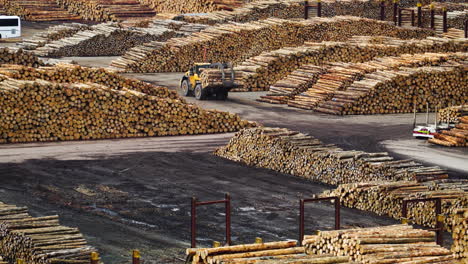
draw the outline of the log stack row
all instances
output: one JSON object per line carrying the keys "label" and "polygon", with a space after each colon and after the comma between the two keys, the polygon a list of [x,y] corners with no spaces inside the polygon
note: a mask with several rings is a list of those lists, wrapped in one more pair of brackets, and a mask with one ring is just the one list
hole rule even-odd
{"label": "log stack row", "polygon": [[4,257],[3,261],[7,261],[15,264],[17,259],[22,259],[25,263],[38,264],[69,263],[84,264],[89,263],[89,258],[91,253],[97,250],[92,247],[87,245],[87,242],[77,228],[72,228],[60,225],[58,216],[33,217],[28,214],[27,208],[6,204],[0,202],[0,255]]}
{"label": "log stack row", "polygon": [[334,231],[320,231],[317,236],[308,237],[303,243],[310,254],[331,254],[337,256],[349,256],[351,260],[362,263],[455,263],[455,258],[449,250],[440,246],[435,243],[435,233],[431,231],[416,229],[409,225],[395,225],[388,226],[340,230]]}
{"label": "log stack row", "polygon": [[412,160],[396,160],[386,153],[369,153],[353,150],[344,150],[334,145],[328,145],[306,134],[281,128],[259,128],[241,130],[231,139],[228,145],[217,150],[214,154],[228,159],[244,163],[251,166],[266,168],[316,181],[334,185],[338,184],[376,180],[407,180],[428,181],[448,177],[447,172],[439,167],[426,167]]}
{"label": "log stack row", "polygon": [[[360,210],[373,212],[379,215],[383,215],[398,219],[402,219],[402,206],[403,200],[407,200],[427,198],[442,198],[442,214],[445,215],[444,224],[444,228],[448,231],[453,231],[453,214],[460,208],[466,208],[468,205],[468,192],[459,187],[461,185],[466,185],[466,180],[452,181],[450,182],[442,181],[440,186],[438,180],[430,182],[422,183],[414,181],[398,181],[394,182],[382,181],[365,182],[339,185],[335,190],[323,192],[322,196],[339,196],[343,205],[350,208],[355,208]],[[407,217],[410,221],[423,226],[434,227],[436,218],[434,202],[409,203]]]}
{"label": "log stack row", "polygon": [[18,43],[19,47],[28,50],[32,50],[45,45],[51,42],[71,36],[80,31],[86,30],[90,28],[90,26],[85,24],[75,23],[67,23],[63,24],[50,27],[45,31],[37,33],[32,37],[28,39],[23,39],[22,42]]}
{"label": "log stack row", "polygon": [[55,0],[43,0],[39,1],[35,0],[0,0],[0,2],[4,7],[6,9],[6,13],[10,15],[16,15],[20,16],[24,19],[30,21],[61,21],[78,20],[82,18],[77,15],[73,14],[69,12],[64,8],[60,7]]}
{"label": "log stack row", "polygon": [[0,65],[3,64],[15,64],[24,65],[32,67],[38,67],[44,65],[44,63],[36,56],[30,52],[27,52],[22,49],[6,48],[0,48]]}
{"label": "log stack row", "polygon": [[178,14],[183,13],[206,13],[218,10],[224,10],[231,11],[236,8],[240,7],[245,2],[242,0],[138,0],[142,3],[152,8],[158,12],[174,13]]}
{"label": "log stack row", "polygon": [[[42,69],[38,70],[39,77],[32,75],[29,70],[21,70],[23,78],[36,80],[32,81],[15,79],[5,76],[0,85],[0,143],[99,139],[194,134],[233,132],[245,127],[254,125],[241,119],[238,115],[216,111],[208,111],[186,103],[172,92],[168,92],[166,88],[155,87],[150,85],[144,85],[135,80],[113,79],[112,75],[103,70],[85,69],[74,67],[70,69]],[[136,91],[143,87],[148,93]],[[82,74],[90,73],[87,77]],[[138,83],[142,86],[133,86]]]}
{"label": "log stack row", "polygon": [[468,145],[467,140],[468,142],[468,114],[459,118],[459,124],[456,124],[455,127],[448,130],[444,130],[439,133],[435,133],[434,138],[427,140],[431,143],[451,147],[467,147]]}
{"label": "log stack row", "polygon": [[137,0],[83,0],[79,1],[73,0],[55,0],[63,8],[68,9],[69,12],[79,15],[84,19],[95,21],[115,21],[138,20],[151,20],[156,14],[155,10]]}
{"label": "log stack row", "polygon": [[464,116],[468,115],[468,104],[463,105],[453,106],[452,106],[445,108],[440,109],[438,113],[438,120],[443,123],[459,123],[460,121],[459,119],[463,116]]}
{"label": "log stack row", "polygon": [[453,243],[451,249],[455,256],[455,257],[463,259],[468,260],[468,207],[464,207],[466,208],[461,208],[456,210],[453,216],[452,231]]}
{"label": "log stack row", "polygon": [[176,38],[163,43],[154,43],[152,52],[142,51],[143,57],[128,58],[124,61],[114,61],[112,65],[125,71],[140,72],[164,72],[185,71],[196,62],[204,61],[206,59],[211,61],[236,63],[250,57],[258,55],[264,51],[274,50],[286,46],[297,46],[302,44],[306,41],[332,41],[345,40],[354,35],[384,35],[401,38],[423,38],[434,33],[423,29],[402,29],[381,21],[352,17],[336,17],[332,18],[316,18],[309,20],[299,20],[295,21],[272,18],[244,24],[227,24],[214,26],[185,38]]}

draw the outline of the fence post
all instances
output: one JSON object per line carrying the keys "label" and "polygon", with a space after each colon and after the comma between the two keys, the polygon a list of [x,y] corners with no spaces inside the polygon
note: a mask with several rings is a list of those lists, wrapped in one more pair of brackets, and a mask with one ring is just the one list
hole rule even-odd
{"label": "fence post", "polygon": [[444,6],[443,11],[443,32],[448,32],[447,17],[447,10]]}
{"label": "fence post", "polygon": [[322,16],[322,5],[321,0],[318,0],[317,3],[317,16],[320,17]]}
{"label": "fence post", "polygon": [[385,20],[385,4],[384,0],[381,0],[380,3],[380,20],[383,21]]}
{"label": "fence post", "polygon": [[430,7],[430,25],[431,29],[435,30],[435,13],[434,6],[431,2]]}
{"label": "fence post", "polygon": [[422,4],[418,2],[417,5],[417,21],[418,27],[422,27],[423,26],[422,23]]}
{"label": "fence post", "polygon": [[398,4],[398,0],[394,0],[393,9],[393,20],[395,25],[397,25],[397,20]]}

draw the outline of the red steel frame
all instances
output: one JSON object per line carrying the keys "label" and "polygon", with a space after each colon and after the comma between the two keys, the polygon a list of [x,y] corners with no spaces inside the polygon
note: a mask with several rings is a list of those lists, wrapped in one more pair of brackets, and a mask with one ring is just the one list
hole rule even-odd
{"label": "red steel frame", "polygon": [[196,247],[196,234],[197,229],[196,222],[197,218],[196,209],[199,206],[218,204],[225,204],[225,210],[226,232],[226,244],[231,246],[231,199],[230,194],[226,193],[225,195],[225,199],[223,200],[211,201],[199,202],[196,197],[193,197],[191,201],[191,247],[194,248]]}
{"label": "red steel frame", "polygon": [[305,235],[305,203],[317,202],[324,201],[328,201],[332,200],[334,201],[335,209],[335,230],[339,230],[340,228],[340,209],[341,211],[340,198],[338,197],[326,197],[322,198],[300,199],[300,209],[299,230],[299,245],[302,245],[302,242]]}
{"label": "red steel frame", "polygon": [[442,213],[442,199],[440,198],[424,198],[420,199],[403,200],[402,211],[402,217],[407,220],[408,210],[408,203],[429,202],[435,202],[436,225],[436,228],[430,230],[436,232],[436,243],[441,246],[443,246],[443,224],[440,220],[439,217]]}

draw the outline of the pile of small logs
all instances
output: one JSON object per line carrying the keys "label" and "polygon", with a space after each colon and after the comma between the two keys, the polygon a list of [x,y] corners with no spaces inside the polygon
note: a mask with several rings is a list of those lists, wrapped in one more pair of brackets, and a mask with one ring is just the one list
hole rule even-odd
{"label": "pile of small logs", "polygon": [[459,123],[460,119],[460,117],[468,115],[468,104],[464,104],[466,105],[452,106],[445,108],[440,109],[438,113],[438,119],[440,122],[449,124],[452,123]]}
{"label": "pile of small logs", "polygon": [[468,207],[458,209],[454,212],[453,219],[452,230],[453,242],[451,250],[454,253],[455,257],[464,259],[468,261]]}
{"label": "pile of small logs", "polygon": [[227,246],[212,248],[190,248],[186,250],[187,257],[191,262],[193,264],[229,264],[256,263],[261,264],[286,263],[321,263],[325,264],[340,263],[350,263],[348,257],[340,256],[335,256],[330,254],[324,255],[310,255],[305,253],[305,247],[301,247],[297,246],[297,241],[282,241],[280,242],[271,242],[265,243],[261,242],[253,244],[245,244],[233,246]]}
{"label": "pile of small logs", "polygon": [[39,1],[35,0],[0,0],[0,3],[2,3],[8,14],[21,16],[24,19],[30,21],[63,21],[76,20],[81,19],[80,16],[72,14],[65,9],[60,7],[55,0],[43,0]]}
{"label": "pile of small logs", "polygon": [[56,57],[69,56],[115,56],[124,54],[129,49],[133,47],[147,42],[156,41],[164,41],[177,35],[176,32],[167,28],[158,26],[145,28],[122,28],[116,23],[110,22],[93,26],[88,29],[78,32],[72,35],[49,43],[34,50],[34,53],[40,56]]}
{"label": "pile of small logs", "polygon": [[300,45],[307,41],[334,41],[345,40],[355,35],[384,35],[401,38],[423,38],[433,34],[431,31],[417,28],[407,29],[398,28],[385,22],[353,17],[336,17],[332,18],[316,18],[309,20],[286,20],[274,18],[242,24],[224,24],[211,27],[185,38],[177,38],[171,39],[164,43],[154,43],[152,53],[142,52],[146,56],[127,59],[125,63],[111,64],[126,71],[141,72],[164,72],[185,71],[196,62],[204,61],[204,59],[220,62],[227,62],[236,63],[250,57],[258,55],[265,51],[277,49],[286,46],[295,46]]}
{"label": "pile of small logs", "polygon": [[369,153],[353,150],[344,150],[334,145],[325,144],[309,135],[282,128],[260,128],[245,129],[237,133],[230,141],[228,145],[217,150],[216,155],[252,166],[270,169],[308,179],[334,185],[338,184],[376,180],[409,180],[426,181],[447,178],[447,172],[439,167],[426,167],[412,160],[396,160],[386,153]]}
{"label": "pile of small logs", "polygon": [[433,138],[427,140],[431,143],[451,147],[468,147],[468,114],[459,118],[459,124],[456,124],[455,127],[448,130],[444,130],[439,133],[435,133]]}
{"label": "pile of small logs", "polygon": [[90,253],[97,250],[92,247],[88,246],[86,241],[77,228],[64,227],[60,225],[58,216],[33,217],[29,215],[26,207],[18,207],[14,205],[5,204],[0,202],[0,255],[4,256],[4,260],[15,264],[17,259],[22,259],[25,263],[38,264],[69,263],[84,264],[89,263],[89,259]]}
{"label": "pile of small logs", "polygon": [[31,53],[30,52],[26,52],[21,49],[7,48],[0,48],[0,65],[3,64],[15,64],[24,65],[32,67],[38,67],[44,65],[44,64],[38,57]]}
{"label": "pile of small logs", "polygon": [[[99,139],[194,134],[233,132],[246,127],[255,125],[241,119],[238,115],[216,111],[208,111],[186,103],[172,92],[150,85],[142,87],[147,89],[150,94],[137,91],[138,87],[132,86],[139,81],[131,80],[113,79],[110,74],[102,70],[81,70],[81,68],[73,68],[69,70],[37,70],[39,76],[51,81],[40,80],[35,76],[27,77],[32,74],[26,70],[22,70],[22,74],[27,79],[37,79],[33,81],[19,80],[7,77],[0,83],[0,143]],[[83,78],[79,71],[91,74]],[[95,77],[100,78],[98,82]]]}
{"label": "pile of small logs", "polygon": [[[218,69],[206,69],[201,72],[200,76],[200,80],[202,85],[202,87],[206,88],[211,87],[221,87],[225,86],[225,82],[230,82],[232,81],[234,86],[238,86],[237,85],[241,80],[242,76],[235,72],[234,73],[234,79],[232,79],[232,72],[227,70],[222,71]],[[224,75],[224,80],[223,78]]]}
{"label": "pile of small logs", "polygon": [[36,34],[32,37],[28,39],[24,39],[21,43],[18,43],[19,47],[24,49],[31,50],[41,47],[53,41],[68,37],[69,37],[80,31],[89,29],[90,27],[89,25],[77,23],[66,23],[59,25],[50,27],[45,31]]}
{"label": "pile of small logs", "polygon": [[[403,200],[419,199],[426,198],[442,198],[442,214],[446,216],[444,220],[444,228],[448,231],[452,231],[452,215],[458,208],[466,208],[468,205],[468,192],[458,186],[467,184],[467,180],[452,180],[451,182],[441,181],[441,186],[438,179],[436,181],[421,183],[414,181],[397,181],[393,182],[383,181],[364,182],[340,185],[334,190],[325,192],[320,196],[339,196],[343,205],[350,208],[355,208],[360,210],[373,212],[379,215],[385,215],[397,219],[402,219],[402,206]],[[434,202],[408,203],[408,219],[417,224],[425,226],[434,227],[436,218]]]}
{"label": "pile of small logs", "polygon": [[155,10],[137,0],[83,0],[79,1],[73,0],[56,0],[60,5],[62,7],[67,9],[72,13],[80,15],[83,19],[97,21],[114,21],[137,20],[141,20],[152,19],[156,14]]}
{"label": "pile of small logs", "polygon": [[435,243],[435,233],[431,231],[416,229],[409,225],[393,225],[388,226],[365,228],[350,229],[331,231],[320,231],[317,236],[307,236],[303,243],[307,249],[307,252],[313,254],[331,254],[337,256],[349,256],[351,260],[362,263],[454,263],[455,259],[450,250],[440,246]]}
{"label": "pile of small logs", "polygon": [[159,12],[174,13],[178,14],[183,13],[206,13],[218,10],[226,10],[231,11],[235,8],[240,7],[244,1],[240,0],[138,0],[142,3],[145,4]]}
{"label": "pile of small logs", "polygon": [[250,3],[247,3],[241,7],[236,8],[232,11],[226,11],[226,10],[210,12],[210,13],[183,15],[176,18],[184,21],[196,23],[208,24],[212,25],[220,23],[235,22],[239,22],[243,23],[263,19],[270,17],[285,18],[283,19],[292,18],[304,18],[304,0],[258,0]]}

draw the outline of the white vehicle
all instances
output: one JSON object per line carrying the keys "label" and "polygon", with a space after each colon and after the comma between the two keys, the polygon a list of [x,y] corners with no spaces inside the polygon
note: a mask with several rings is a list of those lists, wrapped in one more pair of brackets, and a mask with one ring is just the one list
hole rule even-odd
{"label": "white vehicle", "polygon": [[446,130],[450,128],[450,124],[442,124],[438,122],[437,117],[437,108],[436,106],[435,113],[435,120],[434,124],[430,124],[429,121],[429,104],[426,104],[427,108],[426,115],[426,124],[417,124],[416,121],[416,107],[415,105],[414,111],[413,132],[413,137],[418,138],[434,138],[434,134],[439,132],[442,130]]}
{"label": "white vehicle", "polygon": [[11,38],[16,38],[21,37],[21,22],[20,17],[16,16],[0,16],[0,39]]}

